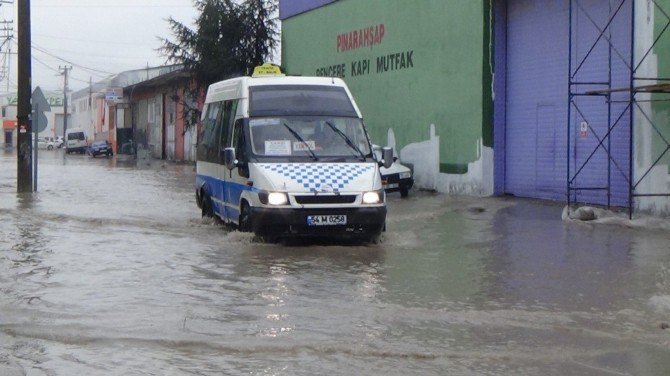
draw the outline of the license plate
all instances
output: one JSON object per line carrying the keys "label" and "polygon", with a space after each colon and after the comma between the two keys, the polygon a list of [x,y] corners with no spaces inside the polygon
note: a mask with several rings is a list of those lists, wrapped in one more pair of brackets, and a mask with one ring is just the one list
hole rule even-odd
{"label": "license plate", "polygon": [[399,184],[397,183],[390,183],[392,184],[387,184],[383,187],[389,189],[395,188],[398,188],[399,186]]}
{"label": "license plate", "polygon": [[312,216],[307,216],[307,222],[308,226],[315,226],[336,225],[346,225],[347,221],[347,215],[314,215]]}

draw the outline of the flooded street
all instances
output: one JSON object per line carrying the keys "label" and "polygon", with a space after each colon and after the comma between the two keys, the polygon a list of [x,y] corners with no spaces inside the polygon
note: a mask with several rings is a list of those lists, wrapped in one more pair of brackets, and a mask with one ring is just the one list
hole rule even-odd
{"label": "flooded street", "polygon": [[195,173],[192,165],[62,155],[62,151],[40,151],[39,193],[22,197],[16,194],[16,157],[0,149],[0,375],[445,375],[670,375],[670,329],[661,329],[670,319],[670,233],[666,231],[561,221],[562,204],[503,198],[466,198],[412,191],[408,199],[389,194],[389,214],[384,241],[378,245],[266,244],[201,217],[193,193]]}

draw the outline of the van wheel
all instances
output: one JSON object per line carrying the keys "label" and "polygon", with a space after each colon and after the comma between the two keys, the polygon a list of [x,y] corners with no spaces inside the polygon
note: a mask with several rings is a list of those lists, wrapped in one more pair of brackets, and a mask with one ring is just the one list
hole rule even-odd
{"label": "van wheel", "polygon": [[404,187],[406,188],[400,188],[400,195],[402,198],[406,198],[408,196],[409,192],[408,188]]}
{"label": "van wheel", "polygon": [[382,232],[372,235],[367,239],[369,244],[377,244],[381,243]]}
{"label": "van wheel", "polygon": [[252,228],[252,222],[249,205],[246,201],[243,201],[241,205],[239,218],[238,220],[239,226],[238,224],[239,231],[244,232],[250,232]]}
{"label": "van wheel", "polygon": [[212,204],[211,199],[207,194],[203,193],[203,196],[201,204],[201,209],[202,217],[212,217],[214,216]]}
{"label": "van wheel", "polygon": [[48,145],[47,149],[49,150],[53,150],[53,146],[52,145]]}

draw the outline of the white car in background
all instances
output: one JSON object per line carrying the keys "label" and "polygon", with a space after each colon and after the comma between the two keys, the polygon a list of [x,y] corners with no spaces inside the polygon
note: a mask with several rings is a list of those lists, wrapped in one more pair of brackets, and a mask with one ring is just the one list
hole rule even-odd
{"label": "white car in background", "polygon": [[[407,197],[414,183],[412,170],[399,162],[397,157],[393,157],[394,162],[388,169],[380,166],[380,171],[382,179],[382,183],[384,188],[387,193],[394,192],[400,192],[401,197],[403,198]],[[378,145],[373,145],[373,149],[377,158],[381,160],[381,147]]]}
{"label": "white car in background", "polygon": [[44,138],[40,137],[39,139],[38,137],[38,148],[41,149],[53,150],[55,147],[55,145],[53,141],[48,138]]}
{"label": "white car in background", "polygon": [[62,137],[61,136],[57,136],[53,141],[56,148],[60,148],[64,145],[64,141]]}

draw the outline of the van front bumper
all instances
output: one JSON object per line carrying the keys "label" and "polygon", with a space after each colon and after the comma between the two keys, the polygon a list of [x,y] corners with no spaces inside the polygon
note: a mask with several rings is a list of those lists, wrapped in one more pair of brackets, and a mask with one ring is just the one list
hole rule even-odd
{"label": "van front bumper", "polygon": [[[252,230],[256,235],[265,236],[280,237],[284,236],[293,237],[305,236],[324,237],[330,236],[356,238],[364,238],[379,235],[384,229],[387,210],[385,206],[376,206],[374,207],[337,208],[329,208],[307,209],[252,207],[251,212]],[[333,216],[346,215],[346,224],[340,225],[308,225],[308,217],[313,216]]]}

